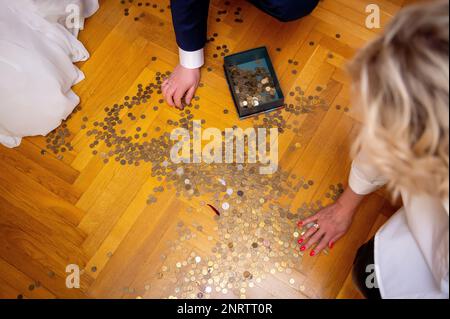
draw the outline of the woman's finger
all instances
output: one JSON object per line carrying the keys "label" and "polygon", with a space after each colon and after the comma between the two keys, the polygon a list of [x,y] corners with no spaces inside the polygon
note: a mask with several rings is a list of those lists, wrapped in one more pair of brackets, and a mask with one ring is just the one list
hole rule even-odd
{"label": "woman's finger", "polygon": [[312,248],[314,246],[318,243],[325,234],[325,231],[321,230],[318,230],[317,232],[306,241],[305,242],[304,246],[306,246],[306,249]]}
{"label": "woman's finger", "polygon": [[325,235],[320,241],[314,249],[314,251],[315,255],[319,255],[322,250],[325,249],[330,241],[331,236]]}
{"label": "woman's finger", "polygon": [[[324,231],[320,230],[318,230],[308,240],[306,240],[302,247],[299,249],[302,251],[304,251],[310,248],[320,241],[321,238],[325,235]],[[314,251],[312,251],[312,256],[314,256]]]}
{"label": "woman's finger", "polygon": [[316,233],[319,229],[315,227],[310,227],[303,235],[302,233],[301,240],[302,238],[305,242],[307,240]]}
{"label": "woman's finger", "polygon": [[300,222],[302,225],[306,225],[310,223],[314,223],[321,217],[322,213],[321,211],[305,219]]}
{"label": "woman's finger", "polygon": [[338,233],[340,234],[336,235],[329,240],[327,244],[330,249],[332,249],[333,248],[335,243],[345,234],[343,233]]}

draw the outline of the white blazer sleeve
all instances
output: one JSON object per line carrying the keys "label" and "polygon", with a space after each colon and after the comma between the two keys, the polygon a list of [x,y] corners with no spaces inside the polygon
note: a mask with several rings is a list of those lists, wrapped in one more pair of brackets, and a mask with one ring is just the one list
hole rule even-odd
{"label": "white blazer sleeve", "polygon": [[379,171],[374,167],[370,165],[367,159],[367,155],[363,152],[360,152],[353,162],[352,167],[349,178],[349,185],[352,190],[356,193],[360,195],[366,195],[371,193],[382,187],[387,184],[387,179],[381,175]]}

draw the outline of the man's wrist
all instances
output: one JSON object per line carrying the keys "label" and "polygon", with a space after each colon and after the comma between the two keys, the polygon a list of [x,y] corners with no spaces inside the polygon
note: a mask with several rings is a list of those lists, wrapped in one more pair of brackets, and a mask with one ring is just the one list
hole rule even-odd
{"label": "man's wrist", "polygon": [[201,68],[204,64],[204,50],[203,48],[199,50],[195,51],[186,51],[180,48],[179,49],[180,65],[188,69],[196,69]]}

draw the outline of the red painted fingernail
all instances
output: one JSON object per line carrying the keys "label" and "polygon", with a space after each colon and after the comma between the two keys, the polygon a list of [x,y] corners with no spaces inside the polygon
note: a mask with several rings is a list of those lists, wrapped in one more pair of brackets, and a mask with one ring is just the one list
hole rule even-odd
{"label": "red painted fingernail", "polygon": [[297,225],[298,225],[299,229],[300,228],[303,226],[303,222],[301,221],[299,221]]}
{"label": "red painted fingernail", "polygon": [[334,246],[334,242],[330,242],[329,244],[329,248],[332,249]]}
{"label": "red painted fingernail", "polygon": [[302,239],[301,237],[298,241],[299,244],[302,244],[304,241],[303,237]]}
{"label": "red painted fingernail", "polygon": [[315,252],[313,249],[310,253],[311,258],[312,257],[315,256]]}
{"label": "red painted fingernail", "polygon": [[300,251],[305,251],[306,250],[306,246],[302,246],[300,249]]}

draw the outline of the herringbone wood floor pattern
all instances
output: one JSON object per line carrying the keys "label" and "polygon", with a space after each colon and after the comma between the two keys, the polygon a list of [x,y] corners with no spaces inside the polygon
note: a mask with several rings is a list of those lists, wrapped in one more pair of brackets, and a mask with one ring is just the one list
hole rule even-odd
{"label": "herringbone wood floor pattern", "polygon": [[[111,162],[106,165],[99,156],[93,155],[89,145],[91,141],[80,128],[84,116],[101,122],[104,107],[122,101],[125,95],[133,94],[137,83],[147,82],[159,71],[171,70],[177,63],[177,49],[167,8],[168,0],[157,0],[158,8],[139,6],[138,1],[125,5],[119,0],[102,0],[99,12],[89,19],[80,37],[92,55],[89,61],[80,65],[87,78],[74,89],[80,96],[82,109],[67,121],[67,127],[72,134],[68,139],[75,148],[59,157],[51,153],[41,154],[47,143],[45,137],[26,138],[20,147],[12,150],[0,147],[0,298],[137,298],[164,298],[172,294],[175,283],[161,287],[155,278],[164,241],[176,236],[174,229],[177,220],[189,218],[182,214],[188,206],[197,203],[174,197],[170,192],[162,193],[156,205],[148,206],[146,202],[149,191],[161,184],[154,179],[148,166],[130,167]],[[303,193],[293,200],[293,205],[314,200],[332,184],[346,181],[350,162],[348,151],[359,125],[357,113],[338,110],[335,106],[350,107],[349,80],[345,72],[345,64],[361,46],[374,37],[377,33],[364,27],[366,5],[373,2],[381,6],[383,27],[408,0],[323,0],[311,16],[297,22],[282,24],[260,12],[245,1],[232,1],[231,8],[242,7],[245,23],[235,23],[232,9],[218,24],[215,17],[226,1],[212,0],[209,34],[218,33],[217,42],[228,45],[233,53],[264,45],[268,47],[285,94],[298,85],[311,94],[319,84],[327,88],[323,94],[330,108],[308,114],[296,116],[301,134],[301,139],[287,132],[280,137],[280,164],[299,176],[305,176],[316,181],[314,191]],[[306,257],[292,276],[305,288],[300,291],[290,285],[289,279],[280,274],[270,275],[254,288],[247,291],[247,298],[360,298],[351,283],[349,275],[355,251],[386,219],[392,209],[381,192],[372,196],[365,202],[348,235],[339,242],[330,254],[314,258]],[[207,65],[202,74],[203,87],[199,91],[201,106],[195,118],[206,119],[209,125],[222,128],[241,124],[233,110],[225,116],[222,109],[234,110],[223,73],[220,60],[212,57],[216,44],[212,44],[207,51]],[[65,285],[67,264],[78,264],[83,269],[81,289],[67,289]],[[151,136],[151,128],[164,122],[177,112],[164,105],[144,125]],[[205,233],[214,233],[209,214],[196,217],[205,225]],[[288,59],[298,60],[298,74],[292,74]],[[288,146],[301,142],[301,148],[293,153]],[[218,294],[211,297],[237,297],[230,292],[227,296]],[[130,7],[130,16],[124,16],[124,7]],[[143,16],[136,22],[133,18],[143,12]],[[142,289],[147,282],[153,289]],[[178,252],[183,259],[187,252]]]}

